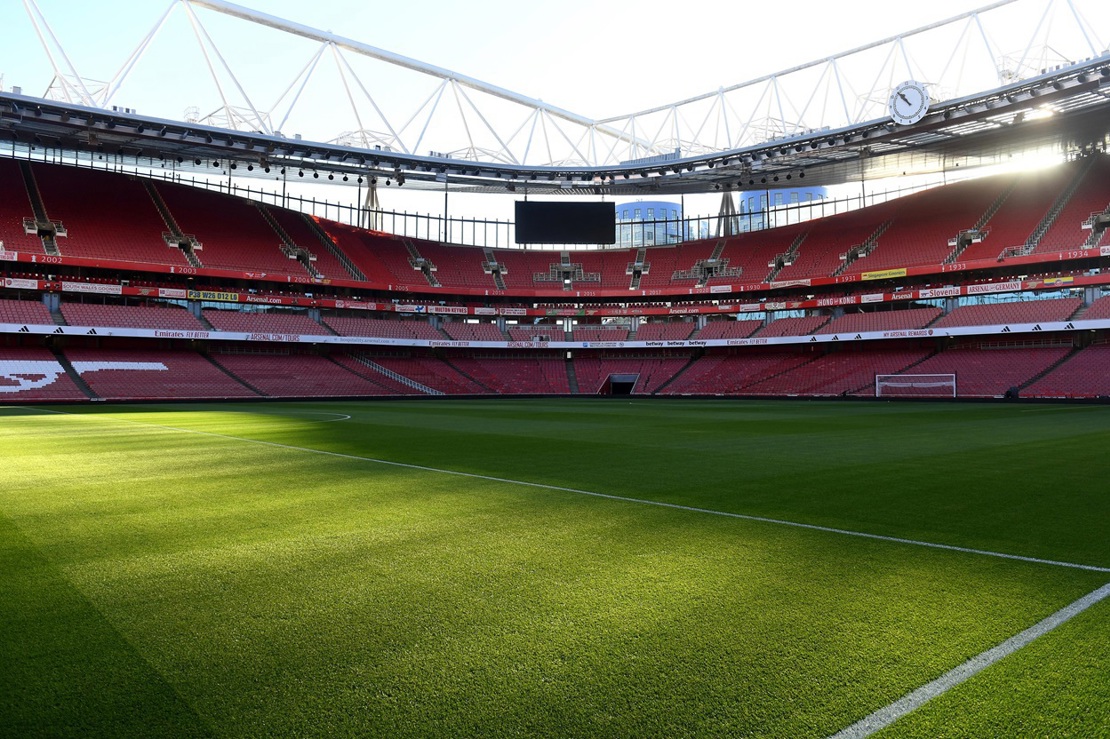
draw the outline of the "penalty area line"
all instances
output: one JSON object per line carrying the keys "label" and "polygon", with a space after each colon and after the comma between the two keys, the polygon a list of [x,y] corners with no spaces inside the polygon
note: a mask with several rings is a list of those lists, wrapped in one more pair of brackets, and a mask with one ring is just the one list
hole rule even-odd
{"label": "penalty area line", "polygon": [[997,662],[1021,649],[1036,639],[1051,631],[1094,605],[1110,596],[1110,584],[1106,584],[1057,611],[1036,624],[999,644],[975,656],[936,679],[912,691],[901,698],[834,734],[828,739],[863,739],[887,727],[934,698],[939,696]]}
{"label": "penalty area line", "polygon": [[[171,431],[206,436],[245,443],[400,468],[574,494],[620,502],[776,525],[880,541],[1051,566],[1105,573],[1110,573],[1110,568],[992,551],[858,531],[748,514],[731,512],[586,490],[544,483],[519,480],[408,463],[235,436],[218,433],[131,420],[124,418],[113,418],[112,420]],[[86,417],[82,414],[41,408],[45,412],[69,416]]]}

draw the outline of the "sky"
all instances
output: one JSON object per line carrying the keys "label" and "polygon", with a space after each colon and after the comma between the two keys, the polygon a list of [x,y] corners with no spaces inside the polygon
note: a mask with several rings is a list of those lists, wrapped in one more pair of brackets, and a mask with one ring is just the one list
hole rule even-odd
{"label": "sky", "polygon": [[[672,102],[814,60],[964,13],[985,4],[966,0],[932,0],[928,3],[852,0],[836,3],[802,0],[788,3],[693,0],[662,5],[635,0],[564,0],[558,3],[511,0],[406,0],[402,2],[355,0],[243,0],[241,4],[258,11],[344,36],[493,84],[591,118],[604,118]],[[111,4],[66,0],[34,0],[81,77],[108,81],[165,12],[176,6],[143,59],[113,100],[145,114],[181,120],[194,104],[204,116],[218,103],[187,16],[175,0],[112,0]],[[200,8],[196,14],[259,105],[291,99],[290,84],[318,46]],[[53,75],[51,65],[28,17],[27,2],[0,2],[0,26],[6,33],[0,52],[0,84],[6,91],[18,84],[26,94],[43,95]],[[306,91],[284,130],[305,130],[307,139],[335,135],[337,78],[314,94]],[[405,110],[417,107],[437,82],[420,80],[377,66],[362,73],[375,98]],[[1025,19],[1040,17],[1048,0],[1021,0],[1001,13],[1022,7]],[[442,198],[431,199],[423,209],[392,196],[383,206],[428,211],[442,210]],[[1090,14],[1107,14],[1101,3],[1079,0],[1078,4],[1099,29],[1110,26]]]}

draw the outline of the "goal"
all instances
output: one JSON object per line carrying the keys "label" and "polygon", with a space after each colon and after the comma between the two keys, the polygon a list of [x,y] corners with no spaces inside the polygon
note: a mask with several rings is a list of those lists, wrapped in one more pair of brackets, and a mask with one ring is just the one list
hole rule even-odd
{"label": "goal", "polygon": [[947,398],[957,397],[956,374],[901,374],[897,375],[883,374],[876,374],[875,379],[875,397],[924,397]]}

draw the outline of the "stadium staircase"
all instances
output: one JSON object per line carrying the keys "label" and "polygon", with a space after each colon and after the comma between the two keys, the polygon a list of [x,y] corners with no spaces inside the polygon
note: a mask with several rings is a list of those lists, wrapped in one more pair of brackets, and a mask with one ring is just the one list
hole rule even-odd
{"label": "stadium staircase", "polygon": [[1077,353],[1081,352],[1081,348],[1072,346],[1069,352],[1034,376],[1023,382],[1018,386],[1019,390],[1023,390],[1029,387],[1049,374],[1074,357]]}
{"label": "stadium staircase", "polygon": [[650,271],[650,263],[646,262],[647,247],[640,247],[636,253],[634,262],[629,263],[626,268],[626,274],[631,275],[630,285],[629,290],[635,290],[639,289],[643,275]]}
{"label": "stadium staircase", "polygon": [[505,269],[504,265],[498,262],[492,249],[488,248],[483,248],[483,254],[484,260],[481,264],[483,271],[491,275],[497,289],[502,290],[507,290],[502,273]]}
{"label": "stadium staircase", "polygon": [[460,375],[481,388],[486,392],[492,394],[497,393],[487,385],[473,377],[471,374],[465,371],[452,362],[448,357],[444,356],[439,352],[435,352],[436,356],[447,365]]}
{"label": "stadium staircase", "polygon": [[65,229],[61,222],[51,221],[48,217],[42,197],[33,173],[28,162],[20,162],[19,166],[32,209],[33,219],[24,219],[23,224],[26,234],[36,234],[40,239],[46,254],[52,256],[62,256],[57,243],[57,236],[65,234]]}
{"label": "stadium staircase", "polygon": [[99,400],[99,397],[78,373],[69,360],[58,348],[51,347],[50,350],[56,359],[66,372],[66,374],[81,391],[91,400]]}
{"label": "stadium staircase", "polygon": [[877,246],[878,240],[893,223],[889,220],[880,225],[863,243],[856,246],[851,247],[845,254],[841,255],[842,263],[832,274],[833,277],[843,274],[847,267],[859,259],[868,256]]}
{"label": "stadium staircase", "polygon": [[194,235],[183,233],[170,211],[161,195],[150,181],[143,180],[143,185],[161,217],[168,231],[161,235],[168,246],[181,250],[189,264],[195,268],[203,268],[203,264],[195,252],[203,247]]}
{"label": "stadium staircase", "polygon": [[658,386],[652,393],[652,395],[660,395],[664,389],[674,382],[680,377],[704,355],[705,350],[699,348],[693,354],[684,366],[676,372],[669,378]]}
{"label": "stadium staircase", "polygon": [[281,241],[281,250],[283,254],[295,260],[314,278],[319,279],[325,276],[318,271],[313,263],[316,259],[315,255],[305,247],[296,244],[286,231],[275,219],[267,206],[259,201],[254,204],[265,222],[273,229]]}
{"label": "stadium staircase", "polygon": [[786,266],[793,264],[798,252],[809,231],[803,231],[797,235],[788,250],[779,254],[775,255],[774,260],[767,265],[772,269],[764,281],[770,282],[776,279],[779,273]]}
{"label": "stadium staircase", "polygon": [[297,217],[301,218],[322,246],[330,252],[341,264],[348,273],[352,279],[360,281],[369,281],[365,274],[359,269],[343,251],[339,249],[333,240],[319,225],[316,221],[306,214],[298,213]]}
{"label": "stadium staircase", "polygon": [[971,229],[963,231],[949,243],[955,248],[944,261],[945,265],[956,262],[961,254],[972,244],[982,240],[990,231],[985,226],[1018,186],[1018,179],[1014,178],[1009,185],[994,201],[991,205],[980,217]]}
{"label": "stadium staircase", "polygon": [[1083,164],[1077,168],[1073,177],[1066,187],[1058,196],[1048,211],[1022,245],[1005,249],[999,256],[999,262],[1009,257],[1027,255],[1034,252],[1041,239],[1053,224],[1056,219],[1083,182],[1086,176],[1098,159],[1092,156],[1083,160]]}
{"label": "stadium staircase", "polygon": [[351,353],[350,355],[354,360],[378,373],[406,386],[428,395],[446,395],[441,391],[424,385],[391,370],[379,364],[362,354],[358,353]]}
{"label": "stadium staircase", "polygon": [[565,361],[566,373],[571,394],[576,395],[580,393],[580,391],[575,370],[571,359],[566,359]]}
{"label": "stadium staircase", "polygon": [[[267,393],[263,392],[259,389],[236,375],[216,361],[206,352],[201,352],[200,356],[222,373],[243,387],[260,396],[264,397],[268,397]],[[201,317],[201,321],[206,324],[209,323]]]}
{"label": "stadium staircase", "polygon": [[409,255],[409,262],[413,269],[421,272],[430,286],[435,287],[441,287],[441,284],[435,274],[437,268],[435,264],[421,255],[413,242],[409,238],[401,236],[401,239]]}
{"label": "stadium staircase", "polygon": [[1091,233],[1083,244],[1084,248],[1090,248],[1098,245],[1102,240],[1108,226],[1110,226],[1110,205],[1106,209],[1092,213],[1086,222],[1090,227]]}

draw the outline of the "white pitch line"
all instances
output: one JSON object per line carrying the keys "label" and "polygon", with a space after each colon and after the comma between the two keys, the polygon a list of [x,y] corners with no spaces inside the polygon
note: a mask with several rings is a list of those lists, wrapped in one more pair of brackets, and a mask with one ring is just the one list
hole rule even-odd
{"label": "white pitch line", "polygon": [[[574,494],[622,502],[783,526],[868,539],[1017,561],[1089,571],[1110,573],[1110,568],[1026,556],[856,531],[754,515],[737,513],[598,492],[542,483],[511,479],[349,454],[190,429],[130,420],[125,418],[113,418],[112,420],[153,428],[212,437],[252,444],[395,467]],[[69,416],[90,417],[82,414],[39,408],[45,412]]]}
{"label": "white pitch line", "polygon": [[932,699],[946,692],[993,664],[1015,652],[1106,598],[1110,595],[1109,583],[1073,602],[1029,628],[999,644],[977,655],[933,681],[909,693],[898,700],[878,710],[856,723],[832,735],[829,739],[863,739],[887,727]]}

